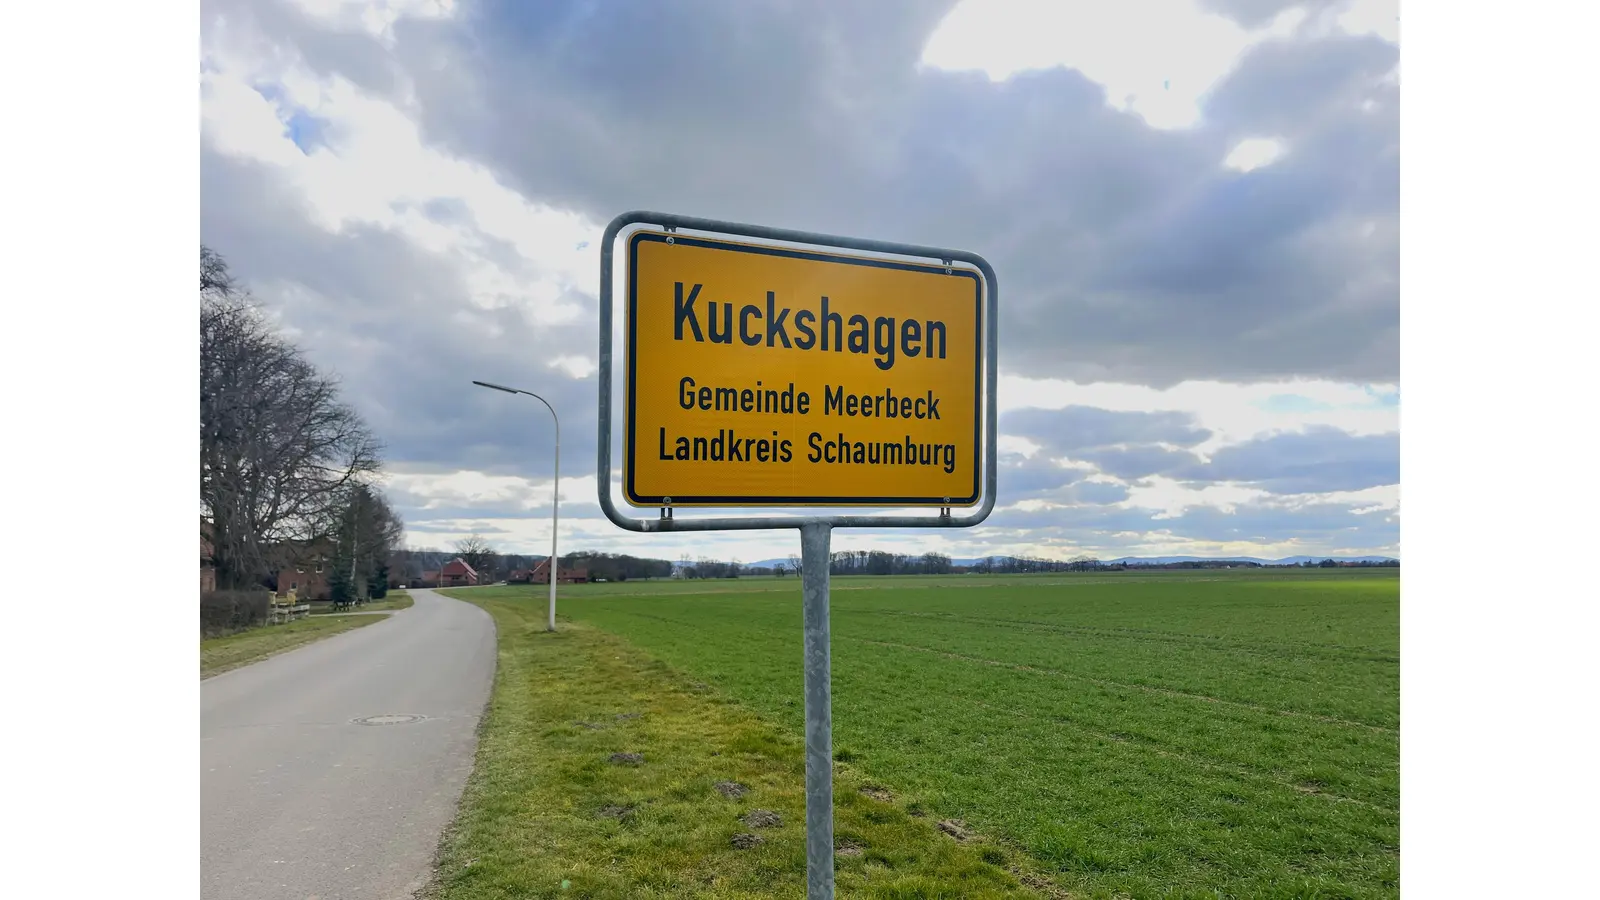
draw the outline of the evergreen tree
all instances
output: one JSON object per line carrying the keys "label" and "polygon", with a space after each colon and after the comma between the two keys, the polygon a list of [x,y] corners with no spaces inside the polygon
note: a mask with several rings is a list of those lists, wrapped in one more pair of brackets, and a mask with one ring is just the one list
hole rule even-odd
{"label": "evergreen tree", "polygon": [[337,604],[353,603],[356,598],[355,585],[351,577],[351,560],[345,549],[345,545],[341,542],[339,550],[331,564],[328,580],[330,595],[333,602]]}
{"label": "evergreen tree", "polygon": [[368,583],[368,594],[371,599],[380,600],[385,598],[388,589],[387,584],[389,573],[389,567],[387,562],[380,561]]}

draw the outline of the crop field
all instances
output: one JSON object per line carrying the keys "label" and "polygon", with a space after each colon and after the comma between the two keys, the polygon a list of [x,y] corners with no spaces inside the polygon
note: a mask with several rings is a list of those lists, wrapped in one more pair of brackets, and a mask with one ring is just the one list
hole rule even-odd
{"label": "crop field", "polygon": [[[834,745],[836,758],[930,819],[959,819],[974,833],[1023,854],[1060,889],[1087,896],[1394,897],[1399,893],[1399,580],[1397,570],[1250,570],[832,579]],[[793,578],[585,585],[563,588],[562,616],[607,632],[682,675],[705,684],[785,734],[800,735],[803,721],[799,581]],[[536,600],[537,588],[484,589]]]}

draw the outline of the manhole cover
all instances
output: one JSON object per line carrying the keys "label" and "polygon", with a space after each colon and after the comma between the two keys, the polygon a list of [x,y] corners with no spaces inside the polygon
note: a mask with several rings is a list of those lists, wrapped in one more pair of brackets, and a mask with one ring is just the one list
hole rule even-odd
{"label": "manhole cover", "polygon": [[422,721],[425,717],[416,715],[377,715],[355,719],[355,723],[374,726],[408,724]]}

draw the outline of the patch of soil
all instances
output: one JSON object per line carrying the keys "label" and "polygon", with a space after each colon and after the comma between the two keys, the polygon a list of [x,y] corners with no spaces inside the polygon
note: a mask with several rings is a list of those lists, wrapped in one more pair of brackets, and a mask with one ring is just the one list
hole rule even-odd
{"label": "patch of soil", "polygon": [[642,765],[644,761],[643,755],[639,753],[625,752],[621,753],[614,753],[609,757],[609,761],[615,764],[626,765]]}
{"label": "patch of soil", "polygon": [[835,850],[837,856],[846,857],[860,857],[863,853],[863,847],[856,842],[844,839],[835,841]]}
{"label": "patch of soil", "polygon": [[748,788],[741,784],[736,782],[723,781],[715,783],[714,788],[725,797],[731,799],[737,799],[748,793]]}
{"label": "patch of soil", "polygon": [[942,832],[959,841],[967,841],[973,836],[962,820],[947,819],[939,821],[936,827]]}
{"label": "patch of soil", "polygon": [[1066,892],[1053,882],[1041,875],[1013,869],[1009,870],[1024,885],[1047,897],[1059,900],[1072,900],[1073,895]]}
{"label": "patch of soil", "polygon": [[613,818],[619,820],[623,820],[630,816],[636,808],[632,805],[611,805],[603,807],[599,810],[598,815],[603,818]]}
{"label": "patch of soil", "polygon": [[860,788],[860,793],[873,799],[878,801],[887,803],[892,802],[893,796],[891,792],[884,788],[873,786],[864,786]]}
{"label": "patch of soil", "polygon": [[732,846],[736,849],[744,850],[751,849],[763,843],[764,839],[758,835],[747,833],[738,833],[732,836],[731,841]]}
{"label": "patch of soil", "polygon": [[621,713],[616,715],[615,718],[620,721],[627,721],[640,718],[642,714],[637,712],[629,712],[627,713]]}
{"label": "patch of soil", "polygon": [[746,814],[741,820],[750,828],[762,828],[781,827],[782,819],[778,813],[769,810],[755,809]]}

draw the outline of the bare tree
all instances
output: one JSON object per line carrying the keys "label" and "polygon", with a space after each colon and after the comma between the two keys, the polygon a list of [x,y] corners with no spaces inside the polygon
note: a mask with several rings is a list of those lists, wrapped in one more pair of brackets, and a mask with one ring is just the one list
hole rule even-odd
{"label": "bare tree", "polygon": [[201,247],[200,494],[202,516],[210,519],[218,588],[241,588],[268,573],[273,549],[330,536],[337,527],[350,490],[378,472],[380,447],[359,416],[339,399],[336,381],[321,373],[262,317],[248,293],[237,286],[221,257],[208,248]]}
{"label": "bare tree", "polygon": [[470,566],[481,574],[486,574],[493,564],[497,554],[487,540],[480,535],[475,533],[456,542],[455,547],[458,556]]}

